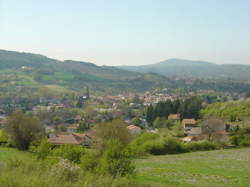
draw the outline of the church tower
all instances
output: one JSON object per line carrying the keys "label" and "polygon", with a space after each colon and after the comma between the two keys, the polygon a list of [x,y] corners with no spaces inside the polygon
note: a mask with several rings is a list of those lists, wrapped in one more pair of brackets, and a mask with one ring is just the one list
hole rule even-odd
{"label": "church tower", "polygon": [[88,100],[90,97],[89,88],[90,87],[86,86],[86,96]]}

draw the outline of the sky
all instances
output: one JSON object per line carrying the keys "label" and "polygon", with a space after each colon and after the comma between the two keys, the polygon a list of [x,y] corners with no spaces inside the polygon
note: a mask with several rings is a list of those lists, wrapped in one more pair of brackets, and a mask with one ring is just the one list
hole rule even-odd
{"label": "sky", "polygon": [[250,64],[250,0],[0,0],[0,49],[29,52],[42,54],[52,58],[63,60],[69,59],[90,62],[100,65],[135,65],[150,64],[172,58],[178,58],[194,60],[203,60],[221,64],[229,63],[230,64]]}

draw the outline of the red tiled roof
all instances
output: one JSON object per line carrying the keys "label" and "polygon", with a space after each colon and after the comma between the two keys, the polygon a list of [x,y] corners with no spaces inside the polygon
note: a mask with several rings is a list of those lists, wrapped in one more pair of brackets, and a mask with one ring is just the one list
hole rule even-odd
{"label": "red tiled roof", "polygon": [[192,119],[183,119],[182,122],[184,124],[196,124],[196,119],[195,121],[192,117]]}
{"label": "red tiled roof", "polygon": [[141,128],[134,125],[130,125],[126,127],[129,129],[141,129]]}
{"label": "red tiled roof", "polygon": [[177,114],[170,114],[168,117],[168,119],[172,119],[177,120],[179,119],[179,115]]}
{"label": "red tiled roof", "polygon": [[72,133],[74,134],[58,134],[54,136],[56,137],[52,137],[48,139],[49,142],[53,144],[70,144],[77,145],[82,144],[83,140],[84,142],[84,137],[87,136],[88,138],[92,138],[85,134]]}
{"label": "red tiled roof", "polygon": [[75,126],[70,126],[66,128],[70,129],[77,129],[77,127]]}

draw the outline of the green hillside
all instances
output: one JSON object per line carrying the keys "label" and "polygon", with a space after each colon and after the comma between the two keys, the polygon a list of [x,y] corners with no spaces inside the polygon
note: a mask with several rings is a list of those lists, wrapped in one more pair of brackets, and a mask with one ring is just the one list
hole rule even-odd
{"label": "green hillside", "polygon": [[19,90],[23,87],[29,89],[51,85],[55,85],[69,90],[73,90],[77,91],[87,85],[91,87],[106,88],[125,90],[129,89],[138,91],[147,90],[152,88],[161,86],[164,87],[173,85],[171,81],[167,78],[153,73],[138,73],[107,66],[98,66],[91,63],[68,60],[64,61],[55,60],[42,55],[16,52],[12,51],[0,50],[0,80],[1,90],[11,91],[15,91]]}
{"label": "green hillside", "polygon": [[[225,79],[214,79],[217,77],[213,74],[209,74],[214,78],[210,79],[206,78],[207,73],[210,71],[208,67],[217,66],[209,63],[191,62],[185,63],[177,61],[167,63],[163,62],[159,64],[161,72],[154,68],[153,67],[146,71],[143,67],[140,66],[134,71],[125,70],[110,66],[98,66],[92,63],[68,60],[63,61],[55,60],[39,54],[23,53],[11,51],[0,50],[0,97],[6,95],[13,98],[16,94],[29,95],[29,93],[36,95],[42,94],[44,92],[47,94],[55,94],[63,92],[79,92],[87,85],[93,90],[99,93],[116,93],[126,91],[144,91],[156,88],[180,88],[184,90],[197,90],[201,89],[232,92],[245,93],[250,92],[250,85],[248,81]],[[195,68],[201,78],[197,78],[193,79],[187,78],[174,79],[169,77],[176,75],[182,75],[189,74],[194,76],[198,75],[191,70]],[[152,66],[144,66],[148,68]],[[172,68],[164,68],[165,66]],[[218,75],[222,75],[222,73],[218,73]]]}
{"label": "green hillside", "polygon": [[228,121],[244,121],[244,120],[249,118],[250,114],[250,101],[249,99],[247,100],[233,101],[222,103],[214,103],[209,105],[204,109],[201,112],[201,116],[202,114],[203,118],[210,117],[210,116],[222,118]]}
{"label": "green hillside", "polygon": [[250,80],[250,65],[230,64],[219,65],[208,62],[202,61],[195,61],[180,59],[170,59],[168,60],[153,64],[140,66],[120,66],[119,68],[126,70],[144,73],[153,72],[161,74],[167,77],[172,77],[193,78],[226,79],[246,80]]}

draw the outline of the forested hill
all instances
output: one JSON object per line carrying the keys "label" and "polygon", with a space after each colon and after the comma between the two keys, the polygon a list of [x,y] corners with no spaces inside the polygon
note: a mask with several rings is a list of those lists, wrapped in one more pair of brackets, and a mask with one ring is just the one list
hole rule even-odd
{"label": "forested hill", "polygon": [[119,66],[120,70],[121,69],[143,73],[152,72],[158,73],[167,77],[172,77],[193,78],[200,78],[223,79],[227,79],[246,80],[250,80],[250,65],[230,64],[218,65],[213,63],[202,61],[195,61],[179,59],[171,59],[150,65],[134,66]]}
{"label": "forested hill", "polygon": [[[234,92],[250,92],[250,85],[248,81],[245,82],[232,80],[216,80],[196,79],[192,80],[186,79],[182,79],[176,80],[163,75],[164,73],[159,74],[152,72],[144,73],[120,69],[116,67],[106,66],[98,66],[92,63],[67,60],[63,61],[52,59],[42,55],[36,54],[15,52],[13,51],[0,50],[0,98],[4,95],[10,97],[14,97],[16,94],[33,93],[41,94],[41,90],[49,90],[53,93],[57,92],[74,91],[81,91],[87,84],[93,91],[100,92],[111,93],[125,91],[144,91],[156,88],[178,88],[190,90],[191,89],[203,89]],[[197,69],[201,69],[201,65],[197,65]],[[238,76],[244,75],[245,74],[240,72]],[[214,65],[208,64],[206,66],[212,66]],[[179,66],[182,68],[180,63]]]}
{"label": "forested hill", "polygon": [[168,87],[174,85],[168,78],[154,73],[138,73],[107,66],[98,66],[91,63],[68,60],[64,61],[55,60],[42,55],[29,53],[23,53],[11,51],[0,50],[0,81],[2,90],[6,90],[21,86],[32,87],[46,86],[50,85],[57,86],[71,90],[77,90],[87,85],[100,88],[106,88],[140,90],[147,90],[156,87]]}

